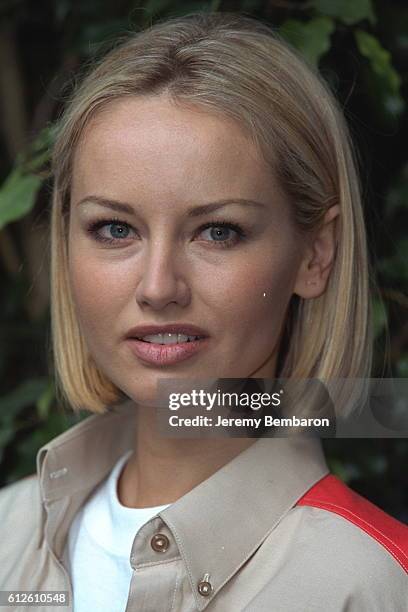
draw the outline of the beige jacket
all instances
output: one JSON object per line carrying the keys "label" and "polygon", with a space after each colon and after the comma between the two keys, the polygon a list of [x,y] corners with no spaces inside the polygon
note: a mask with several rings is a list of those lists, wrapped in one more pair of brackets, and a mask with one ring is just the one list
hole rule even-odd
{"label": "beige jacket", "polygon": [[[126,612],[242,612],[408,612],[408,589],[406,547],[407,529],[330,476],[318,440],[261,438],[206,480],[147,522],[135,535],[129,562],[133,569]],[[134,408],[127,402],[121,408],[102,415],[92,415],[40,449],[37,458],[37,473],[0,490],[0,590],[63,590],[69,592],[69,607],[1,607],[0,610],[72,610],[70,577],[62,562],[68,530],[75,514],[93,490],[108,474],[117,460],[134,442]]]}

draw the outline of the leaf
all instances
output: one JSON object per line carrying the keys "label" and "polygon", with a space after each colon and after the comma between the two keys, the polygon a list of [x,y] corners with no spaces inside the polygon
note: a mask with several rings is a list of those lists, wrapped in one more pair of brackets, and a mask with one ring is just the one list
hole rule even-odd
{"label": "leaf", "polygon": [[395,94],[399,94],[401,82],[401,78],[397,72],[393,67],[391,63],[391,55],[389,51],[383,48],[379,40],[367,32],[358,29],[354,32],[357,45],[361,54],[369,60],[372,70],[387,84],[390,91]]}
{"label": "leaf", "polygon": [[404,378],[408,378],[408,354],[404,355],[406,356],[401,357],[398,361],[396,365],[396,373],[398,377]]}
{"label": "leaf", "polygon": [[240,12],[254,12],[262,8],[262,4],[263,4],[262,0],[242,0],[240,8]]}
{"label": "leaf", "polygon": [[50,158],[52,145],[55,139],[57,128],[57,124],[50,124],[44,128],[22,153],[18,153],[16,160],[15,167],[21,167],[22,174],[30,174],[41,171]]}
{"label": "leaf", "polygon": [[22,174],[21,169],[16,167],[9,175],[0,189],[0,230],[9,223],[17,220],[27,214],[33,208],[37,194],[43,182],[43,178],[33,174]]}
{"label": "leaf", "polygon": [[45,444],[74,425],[79,421],[77,415],[62,412],[57,410],[53,410],[42,424],[34,430],[29,432],[20,440],[15,444],[14,449],[17,455],[17,460],[16,464],[7,476],[7,482],[13,482],[36,471],[36,456],[39,449]]}
{"label": "leaf", "polygon": [[[367,90],[370,94],[372,102],[386,119],[393,122],[400,117],[405,108],[405,102],[400,92],[401,80],[400,76],[392,65],[390,52],[383,48],[380,42],[373,35],[361,30],[357,30],[354,32],[357,46],[362,55],[368,59],[367,66],[369,70],[365,77]],[[362,69],[366,68],[363,64]]]}
{"label": "leaf", "polygon": [[37,174],[49,160],[50,156],[51,147],[54,140],[57,127],[53,124],[44,128],[26,150],[17,156],[15,166],[0,188],[0,230],[7,224],[20,218],[27,214],[34,206],[37,194],[45,178]]}
{"label": "leaf", "polygon": [[380,261],[378,265],[378,269],[390,282],[404,283],[408,282],[408,238],[406,239],[401,239],[396,245],[395,254],[387,258]]}
{"label": "leaf", "polygon": [[361,472],[358,466],[348,462],[342,461],[336,458],[332,458],[328,457],[328,462],[331,472],[337,476],[346,483],[349,483],[351,480],[359,478],[361,476]]}
{"label": "leaf", "polygon": [[216,12],[218,2],[214,0],[213,5],[213,9],[211,1],[195,0],[191,0],[180,4],[174,2],[170,3],[169,7],[163,12],[161,16],[166,18],[170,18],[182,16],[193,13],[198,12]]}
{"label": "leaf", "polygon": [[71,8],[69,0],[58,0],[55,4],[55,15],[57,23],[60,24],[66,19],[69,13]]}
{"label": "leaf", "polygon": [[372,472],[375,476],[382,476],[385,474],[387,467],[387,462],[385,457],[380,455],[378,456],[374,456],[371,461],[370,463],[370,467]]}
{"label": "leaf", "polygon": [[143,10],[153,16],[160,13],[172,5],[172,0],[149,0],[144,4]]}
{"label": "leaf", "polygon": [[57,123],[50,123],[39,132],[37,136],[31,144],[29,149],[33,154],[37,152],[41,152],[45,149],[51,150],[50,149],[55,139],[56,134],[58,129]]}
{"label": "leaf", "polygon": [[280,26],[279,33],[291,44],[298,49],[301,53],[312,65],[317,66],[320,58],[330,49],[330,37],[335,27],[332,19],[325,17],[319,17],[306,22],[290,19],[286,21]]}
{"label": "leaf", "polygon": [[48,386],[40,396],[37,400],[36,405],[38,415],[40,419],[45,420],[49,415],[51,405],[53,400],[55,396],[55,391],[54,384],[51,380]]}
{"label": "leaf", "polygon": [[9,442],[13,439],[15,432],[13,427],[9,426],[7,427],[1,427],[0,432],[0,462],[2,461],[3,457],[4,450]]}
{"label": "leaf", "polygon": [[91,57],[95,55],[105,48],[108,49],[115,40],[121,36],[125,35],[129,29],[129,23],[127,19],[117,19],[100,22],[92,22],[82,27],[79,31],[73,46],[76,51],[87,57]]}
{"label": "leaf", "polygon": [[372,314],[373,318],[374,338],[376,338],[382,333],[385,328],[387,324],[388,318],[387,311],[384,304],[382,300],[378,298],[374,298],[372,302]]}
{"label": "leaf", "polygon": [[408,164],[406,164],[401,174],[394,182],[387,195],[385,209],[385,213],[387,217],[391,217],[398,211],[402,209],[408,209]]}
{"label": "leaf", "polygon": [[345,24],[350,25],[366,19],[372,24],[376,24],[376,19],[371,0],[312,0],[311,5],[318,13],[337,19]]}
{"label": "leaf", "polygon": [[0,397],[0,421],[3,427],[11,424],[24,408],[35,403],[40,396],[44,393],[49,383],[47,378],[33,378],[23,382],[22,384],[5,396]]}

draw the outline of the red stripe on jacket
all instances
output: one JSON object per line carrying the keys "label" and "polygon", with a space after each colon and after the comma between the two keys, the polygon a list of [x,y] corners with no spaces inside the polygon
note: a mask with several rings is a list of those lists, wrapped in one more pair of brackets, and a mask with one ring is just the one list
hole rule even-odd
{"label": "red stripe on jacket", "polygon": [[408,527],[386,513],[368,500],[351,489],[338,478],[332,474],[328,474],[307,491],[305,495],[298,500],[297,505],[317,507],[337,514],[359,527],[376,540],[393,556],[406,572],[408,572]]}

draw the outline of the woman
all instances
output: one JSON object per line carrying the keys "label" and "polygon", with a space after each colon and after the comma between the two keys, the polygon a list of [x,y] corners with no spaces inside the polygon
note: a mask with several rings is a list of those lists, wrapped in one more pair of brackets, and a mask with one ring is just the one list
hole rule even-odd
{"label": "woman", "polygon": [[51,253],[52,318],[55,371],[62,398],[74,409],[85,408],[95,413],[39,450],[37,475],[3,489],[0,499],[2,533],[1,590],[65,591],[74,612],[110,610],[179,611],[406,611],[406,528],[329,475],[319,441],[305,438],[187,438],[160,436],[155,424],[159,381],[223,378],[365,378],[370,374],[371,354],[367,250],[358,182],[347,126],[331,93],[316,73],[265,25],[240,15],[193,14],[161,23],[130,37],[108,54],[78,86],[61,120],[53,157],[55,183],[52,208]]}

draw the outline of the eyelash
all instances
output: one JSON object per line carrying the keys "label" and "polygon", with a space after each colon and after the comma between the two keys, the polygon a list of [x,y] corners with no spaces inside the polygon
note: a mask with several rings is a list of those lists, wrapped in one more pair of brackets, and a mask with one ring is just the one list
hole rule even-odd
{"label": "eyelash", "polygon": [[[243,241],[246,237],[246,233],[240,225],[224,220],[207,222],[198,229],[198,234],[211,227],[226,227],[235,231],[238,236],[234,238],[223,241],[206,241],[217,244],[216,248],[230,248],[239,242]],[[123,240],[116,238],[106,238],[101,236],[97,231],[106,225],[116,224],[124,226],[128,228],[134,229],[130,224],[115,217],[110,219],[100,219],[93,222],[88,226],[87,230],[91,235],[93,239],[97,241],[111,244],[123,241]]]}

